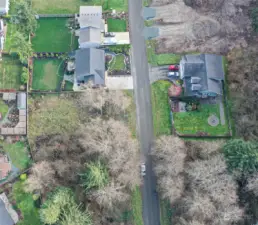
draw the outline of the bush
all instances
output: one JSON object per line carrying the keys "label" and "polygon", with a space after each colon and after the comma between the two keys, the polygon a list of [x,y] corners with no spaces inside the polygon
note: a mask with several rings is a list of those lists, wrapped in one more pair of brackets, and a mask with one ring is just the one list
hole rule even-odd
{"label": "bush", "polygon": [[224,145],[223,150],[226,160],[228,168],[231,171],[235,170],[240,172],[243,173],[251,173],[257,171],[258,171],[258,146],[256,143],[252,142],[245,141],[241,139],[237,139],[229,141]]}
{"label": "bush", "polygon": [[253,8],[251,12],[252,26],[254,31],[257,32],[258,32],[258,7],[254,8]]}
{"label": "bush", "polygon": [[27,174],[22,174],[21,173],[20,178],[21,181],[25,181],[27,178]]}
{"label": "bush", "polygon": [[29,71],[27,67],[23,67],[23,71],[21,75],[21,80],[22,84],[26,84],[28,82],[29,76]]}

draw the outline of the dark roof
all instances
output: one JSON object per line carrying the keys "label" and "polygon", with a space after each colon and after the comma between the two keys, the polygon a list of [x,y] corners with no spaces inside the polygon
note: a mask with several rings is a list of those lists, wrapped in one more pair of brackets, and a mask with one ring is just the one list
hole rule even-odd
{"label": "dark roof", "polygon": [[89,79],[89,77],[94,77],[94,84],[98,84],[101,85],[105,83],[105,59],[104,50],[100,49],[90,48],[84,48],[86,49],[81,49],[76,51],[75,61],[76,63],[76,70],[75,68],[76,79],[80,81],[85,81]]}
{"label": "dark roof", "polygon": [[190,55],[183,56],[180,62],[181,72],[181,77],[184,79],[185,95],[190,96],[196,95],[200,91],[207,91],[222,95],[223,94],[222,85],[221,81],[224,80],[224,71],[223,67],[222,56],[206,54]]}
{"label": "dark roof", "polygon": [[0,197],[0,225],[13,225],[15,224],[8,212],[6,208],[4,203]]}

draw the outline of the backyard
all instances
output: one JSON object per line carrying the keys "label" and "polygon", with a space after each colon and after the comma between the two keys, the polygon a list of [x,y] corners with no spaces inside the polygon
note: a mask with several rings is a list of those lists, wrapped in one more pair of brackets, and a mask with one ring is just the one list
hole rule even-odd
{"label": "backyard", "polygon": [[196,111],[184,112],[174,112],[173,114],[174,126],[177,132],[181,134],[190,135],[194,135],[200,133],[204,133],[213,136],[223,135],[227,135],[229,132],[228,124],[227,119],[225,125],[221,125],[220,123],[216,126],[212,126],[208,124],[208,117],[212,115],[214,115],[220,118],[220,111],[218,103],[213,105],[209,104],[203,104],[200,106],[200,110]]}
{"label": "backyard", "polygon": [[43,90],[45,91],[50,90],[57,90],[60,86],[61,88],[61,82],[63,78],[63,60],[59,59],[34,59],[33,72],[32,90]]}
{"label": "backyard", "polygon": [[10,158],[13,165],[20,170],[23,170],[27,168],[31,164],[31,160],[29,156],[29,152],[24,142],[18,141],[20,142],[13,143],[11,144],[4,142],[1,143],[0,146],[2,146],[4,151],[8,154]]}
{"label": "backyard", "polygon": [[69,28],[68,27],[69,19],[65,18],[42,18],[38,20],[38,29],[37,29],[35,37],[32,38],[32,43],[34,51],[35,52],[68,52],[75,49],[76,45],[77,45],[76,40],[76,39]]}
{"label": "backyard", "polygon": [[107,21],[108,28],[108,32],[126,32],[126,20],[118,19],[108,18]]}
{"label": "backyard", "polygon": [[164,65],[177,64],[180,62],[181,56],[180,54],[166,53],[168,54],[156,54],[155,50],[156,46],[156,41],[154,40],[148,40],[147,42],[146,40],[147,50],[147,54],[148,62],[153,66],[159,66]]}
{"label": "backyard", "polygon": [[152,104],[153,120],[154,132],[155,136],[166,135],[172,134],[171,133],[171,128],[170,113],[170,109],[168,101],[168,88],[169,88],[171,84],[170,82],[161,80],[156,82],[152,84],[151,89]]}
{"label": "backyard", "polygon": [[20,85],[20,76],[22,72],[22,66],[20,62],[17,57],[13,56],[9,56],[3,55],[2,57],[2,61],[0,61],[0,89],[19,89]]}
{"label": "backyard", "polygon": [[118,54],[120,55],[117,55],[114,57],[113,58],[109,65],[109,71],[120,71],[125,69],[125,61],[124,63],[125,58],[123,54]]}
{"label": "backyard", "polygon": [[44,0],[46,1],[38,0],[32,0],[32,6],[38,14],[71,14],[78,13],[79,11],[79,7],[85,5],[98,5],[103,7],[103,11],[105,10],[109,10],[114,9],[118,11],[128,11],[128,5],[127,0],[86,0],[88,1],[82,0]]}

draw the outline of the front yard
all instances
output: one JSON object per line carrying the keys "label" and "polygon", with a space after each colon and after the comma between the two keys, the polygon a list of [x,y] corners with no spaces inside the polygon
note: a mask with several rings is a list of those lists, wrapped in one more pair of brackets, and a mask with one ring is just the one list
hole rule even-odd
{"label": "front yard", "polygon": [[203,104],[200,106],[200,110],[196,111],[182,112],[174,112],[173,114],[174,126],[177,132],[184,135],[198,135],[202,133],[212,136],[227,135],[229,132],[228,124],[227,119],[224,125],[221,125],[221,121],[217,126],[212,126],[208,124],[208,120],[209,116],[215,115],[218,118],[220,118],[220,111],[219,104]]}
{"label": "front yard", "polygon": [[36,32],[35,37],[32,38],[32,43],[34,51],[35,52],[70,52],[70,51],[75,49],[76,43],[76,39],[69,28],[68,27],[69,19],[65,18],[42,18],[38,20],[38,26],[39,26]]}
{"label": "front yard", "polygon": [[35,90],[41,90],[45,91],[52,90],[57,90],[61,84],[61,82],[63,78],[63,60],[59,59],[34,59],[33,74],[32,89]]}
{"label": "front yard", "polygon": [[120,71],[125,69],[125,61],[124,63],[125,58],[123,54],[119,54],[119,55],[114,56],[112,60],[109,65],[109,70],[110,72],[115,71]]}
{"label": "front yard", "polygon": [[114,9],[118,11],[128,11],[128,0],[86,0],[88,1],[82,0],[43,0],[45,1],[39,0],[32,0],[32,6],[38,14],[71,14],[78,13],[79,11],[79,7],[85,5],[98,5],[103,7],[103,11],[105,10],[109,10]]}
{"label": "front yard", "polygon": [[151,88],[152,108],[153,116],[153,120],[154,132],[155,136],[166,135],[170,135],[171,133],[170,109],[168,101],[168,89],[171,85],[171,83],[170,82],[161,80],[156,82],[152,84]]}
{"label": "front yard", "polygon": [[20,85],[20,76],[22,72],[22,66],[18,58],[14,56],[10,56],[4,55],[2,57],[2,61],[0,61],[0,89],[4,90],[9,89],[19,89]]}
{"label": "front yard", "polygon": [[107,21],[108,28],[108,32],[126,32],[126,20],[118,19],[108,18]]}

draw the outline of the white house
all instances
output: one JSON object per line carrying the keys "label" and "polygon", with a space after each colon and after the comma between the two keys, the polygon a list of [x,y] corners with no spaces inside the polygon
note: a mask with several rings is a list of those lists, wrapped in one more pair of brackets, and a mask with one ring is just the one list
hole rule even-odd
{"label": "white house", "polygon": [[8,14],[9,8],[9,0],[0,0],[0,15],[3,15]]}

